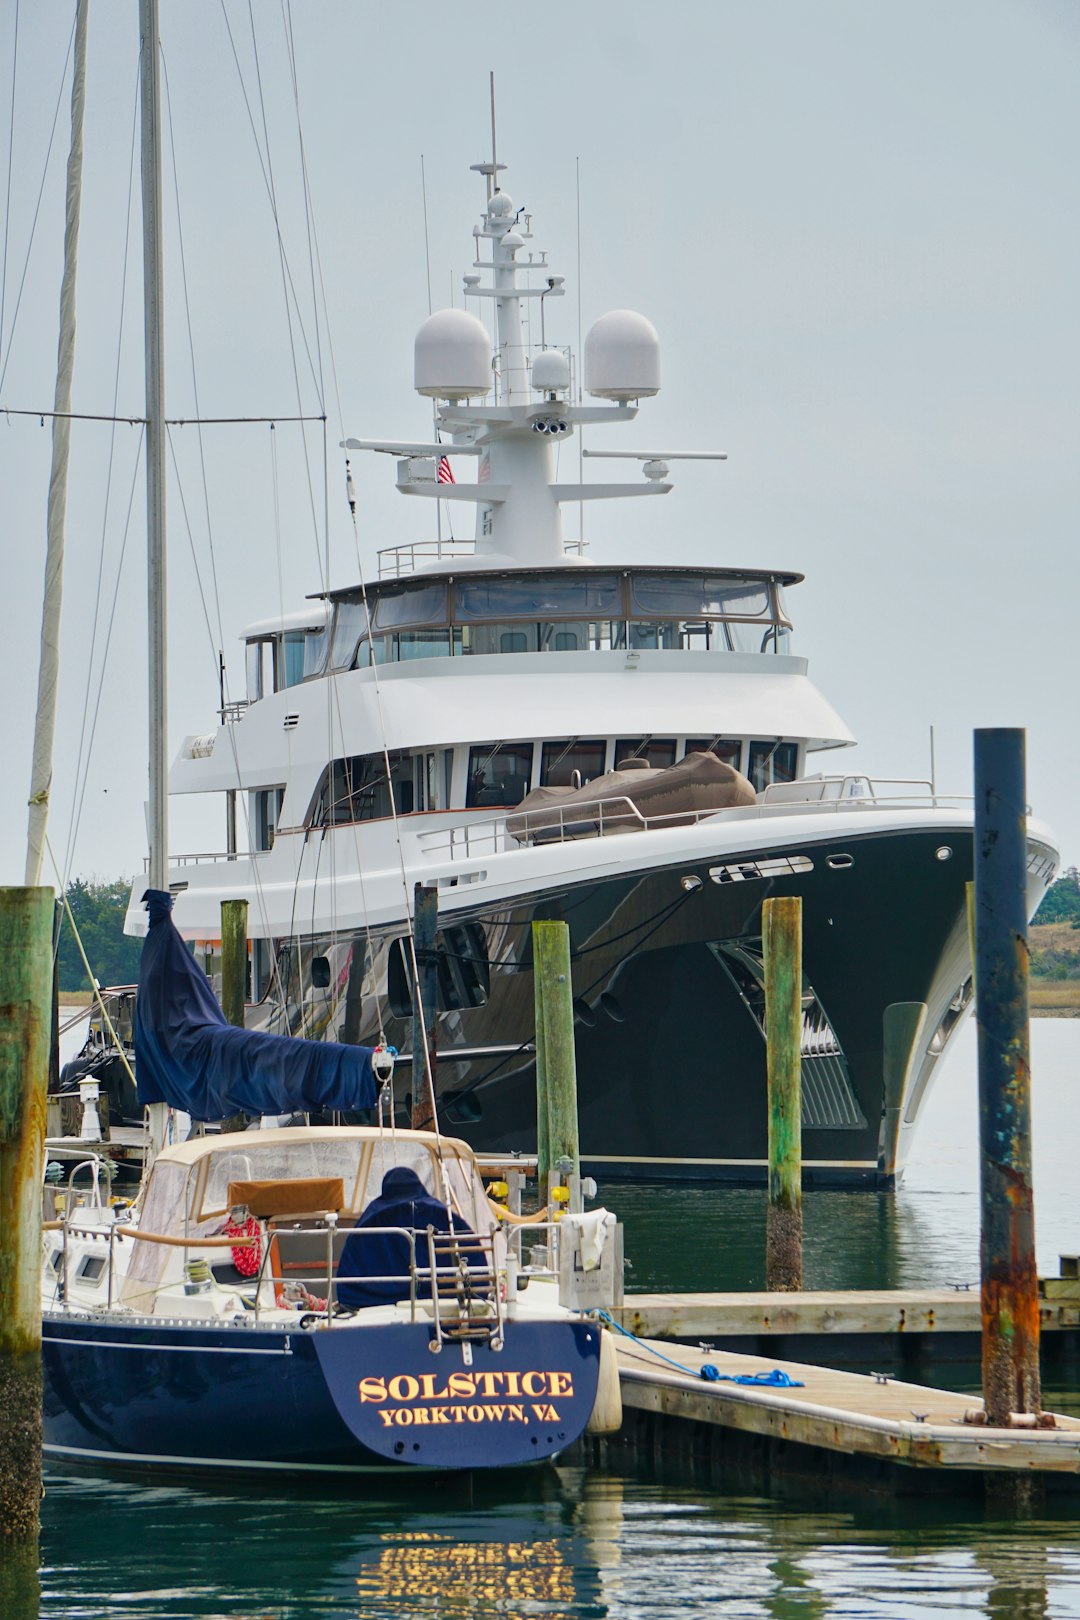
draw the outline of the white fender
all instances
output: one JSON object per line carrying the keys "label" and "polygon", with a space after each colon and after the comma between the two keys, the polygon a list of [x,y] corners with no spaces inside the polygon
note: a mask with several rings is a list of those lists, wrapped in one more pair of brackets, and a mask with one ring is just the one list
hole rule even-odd
{"label": "white fender", "polygon": [[597,1391],[593,1409],[587,1425],[587,1431],[592,1434],[613,1434],[622,1428],[622,1405],[617,1353],[613,1335],[605,1328],[601,1332],[599,1373]]}

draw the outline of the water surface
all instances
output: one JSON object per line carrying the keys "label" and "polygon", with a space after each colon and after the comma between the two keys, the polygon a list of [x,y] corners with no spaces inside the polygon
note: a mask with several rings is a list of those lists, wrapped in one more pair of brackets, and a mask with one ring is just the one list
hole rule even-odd
{"label": "water surface", "polygon": [[[747,1493],[739,1482],[668,1461],[659,1467],[599,1469],[570,1465],[470,1482],[413,1478],[363,1494],[337,1485],[293,1492],[215,1485],[176,1487],[50,1470],[44,1507],[42,1615],[83,1620],[307,1620],[311,1617],[564,1620],[722,1616],[783,1620],[878,1616],[884,1619],[1080,1617],[1080,1501],[1039,1509],[1028,1523],[1001,1522],[976,1499],[832,1497],[804,1485],[772,1498]],[[907,1182],[896,1194],[812,1192],[805,1197],[807,1287],[886,1287],[978,1282],[977,1141],[973,1030],[967,1029],[926,1109]],[[764,1196],[757,1191],[609,1188],[604,1197],[625,1218],[633,1288],[762,1287]],[[1058,1252],[1080,1250],[1080,1221],[1073,1165],[1080,1132],[1080,1021],[1038,1020],[1033,1026],[1036,1206],[1041,1271],[1056,1271]]]}

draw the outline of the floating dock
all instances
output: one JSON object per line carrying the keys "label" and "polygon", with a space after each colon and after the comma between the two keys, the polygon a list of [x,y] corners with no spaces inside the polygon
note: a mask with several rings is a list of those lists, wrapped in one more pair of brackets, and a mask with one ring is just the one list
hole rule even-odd
{"label": "floating dock", "polygon": [[[950,1489],[964,1476],[1056,1479],[1080,1488],[1080,1419],[1057,1415],[1053,1427],[993,1429],[969,1418],[983,1407],[978,1398],[906,1382],[778,1359],[698,1349],[616,1335],[624,1420],[619,1436],[605,1444],[649,1449],[654,1455],[689,1452],[731,1462],[750,1445],[750,1455],[776,1471],[828,1473],[840,1462],[864,1476],[888,1474],[891,1488],[923,1490],[934,1475]],[[705,1380],[700,1370],[707,1362],[727,1377],[768,1374],[776,1367],[800,1387],[766,1387]]]}
{"label": "floating dock", "polygon": [[[932,1369],[957,1364],[977,1366],[980,1359],[981,1313],[979,1288],[966,1289],[853,1290],[849,1291],[644,1293],[625,1296],[623,1306],[612,1311],[613,1320],[638,1337],[699,1345],[706,1340],[718,1351],[842,1366],[851,1370],[893,1371],[926,1378]],[[1040,1283],[1041,1357],[1046,1375],[1057,1380],[1074,1377],[1080,1365],[1080,1280],[1047,1278]]]}

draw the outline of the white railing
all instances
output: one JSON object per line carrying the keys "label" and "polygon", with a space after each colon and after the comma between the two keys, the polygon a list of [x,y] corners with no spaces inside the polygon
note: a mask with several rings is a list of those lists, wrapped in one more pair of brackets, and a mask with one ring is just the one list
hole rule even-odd
{"label": "white railing", "polygon": [[[379,579],[396,579],[406,577],[437,560],[476,556],[476,543],[473,537],[449,537],[415,542],[378,550]],[[588,543],[580,539],[564,541],[564,554],[568,556],[583,556]]]}
{"label": "white railing", "polygon": [[972,795],[941,795],[927,779],[871,779],[862,775],[813,779],[767,787],[754,805],[679,811],[646,816],[628,796],[576,802],[572,805],[552,805],[525,812],[509,808],[496,816],[472,819],[418,835],[424,855],[463,859],[512,851],[522,847],[697,824],[718,817],[741,820],[798,814],[855,813],[879,810],[955,808],[973,803]]}

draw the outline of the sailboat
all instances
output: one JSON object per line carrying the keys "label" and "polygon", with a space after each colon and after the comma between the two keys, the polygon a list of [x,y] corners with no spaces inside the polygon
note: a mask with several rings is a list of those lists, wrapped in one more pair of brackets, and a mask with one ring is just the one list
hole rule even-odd
{"label": "sailboat", "polygon": [[[154,1117],[154,1154],[139,1195],[131,1205],[97,1195],[46,1223],[42,1267],[45,1455],[55,1459],[167,1469],[356,1473],[402,1468],[483,1469],[536,1464],[556,1456],[606,1413],[596,1414],[602,1365],[610,1378],[612,1351],[574,1276],[581,1271],[614,1280],[615,1222],[604,1211],[507,1227],[489,1201],[473,1149],[439,1130],[403,1131],[394,1125],[390,1055],[367,1047],[308,1041],[230,1027],[170,918],[165,767],[165,508],[158,0],[141,0],[150,682],[149,934],[142,955],[134,1040],[140,1097]],[[378,1124],[208,1133],[170,1142],[163,1124],[172,1110],[204,1122],[245,1110],[262,1115],[291,1109],[378,1112]]]}

